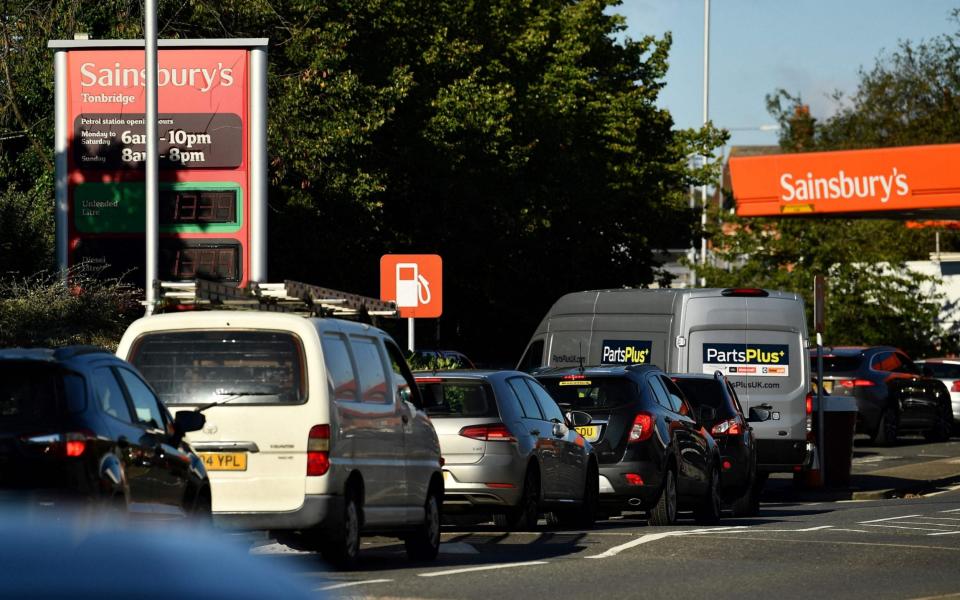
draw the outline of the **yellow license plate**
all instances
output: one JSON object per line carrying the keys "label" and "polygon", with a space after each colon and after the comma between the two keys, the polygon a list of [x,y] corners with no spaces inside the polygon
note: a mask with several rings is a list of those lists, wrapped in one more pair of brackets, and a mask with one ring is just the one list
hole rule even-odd
{"label": "yellow license plate", "polygon": [[242,452],[235,453],[198,453],[198,456],[203,460],[208,471],[243,471],[247,470],[247,454]]}
{"label": "yellow license plate", "polygon": [[591,442],[596,441],[599,436],[599,426],[583,426],[575,428],[577,432],[586,439]]}

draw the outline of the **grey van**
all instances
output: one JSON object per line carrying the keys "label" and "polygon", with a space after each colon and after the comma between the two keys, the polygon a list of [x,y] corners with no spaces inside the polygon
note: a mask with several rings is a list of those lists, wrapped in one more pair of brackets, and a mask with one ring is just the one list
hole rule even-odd
{"label": "grey van", "polygon": [[577,292],[565,295],[552,306],[533,335],[517,368],[531,373],[542,367],[654,364],[667,371],[683,373],[724,373],[736,390],[745,411],[753,407],[770,409],[771,420],[753,425],[758,442],[758,470],[764,473],[793,471],[807,462],[812,447],[807,443],[810,426],[807,398],[810,391],[810,375],[806,357],[807,331],[804,304],[799,294],[751,288],[747,289],[620,289]]}

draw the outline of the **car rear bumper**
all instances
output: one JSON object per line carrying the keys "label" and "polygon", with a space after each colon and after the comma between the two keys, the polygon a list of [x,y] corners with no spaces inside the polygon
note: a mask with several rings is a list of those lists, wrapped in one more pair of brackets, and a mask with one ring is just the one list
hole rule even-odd
{"label": "car rear bumper", "polygon": [[302,506],[294,511],[272,512],[245,512],[239,513],[213,512],[214,525],[225,529],[248,530],[282,530],[327,529],[332,528],[341,522],[343,513],[343,497],[330,495],[306,495]]}
{"label": "car rear bumper", "polygon": [[444,469],[444,510],[450,512],[466,511],[487,508],[494,509],[515,506],[520,502],[524,478],[526,473],[526,464],[513,455],[486,454],[477,464],[446,465]]}
{"label": "car rear bumper", "polygon": [[[661,470],[655,465],[645,460],[635,462],[622,462],[610,465],[600,465],[599,471],[600,479],[600,502],[605,505],[615,505],[621,508],[632,509],[646,509],[652,506],[657,500],[662,480]],[[632,485],[627,482],[626,474],[635,474],[640,476],[642,480],[642,485]]]}
{"label": "car rear bumper", "polygon": [[791,472],[807,463],[809,459],[806,440],[797,440],[785,439],[781,440],[769,439],[757,439],[757,470],[763,472]]}

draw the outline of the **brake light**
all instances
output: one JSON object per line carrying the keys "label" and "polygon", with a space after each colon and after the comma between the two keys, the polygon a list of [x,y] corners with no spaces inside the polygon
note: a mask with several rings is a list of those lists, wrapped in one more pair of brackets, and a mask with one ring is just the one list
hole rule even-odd
{"label": "brake light", "polygon": [[722,435],[736,436],[741,434],[743,430],[739,419],[735,417],[716,424],[711,430],[711,434],[715,436]]}
{"label": "brake light", "polygon": [[642,476],[636,473],[625,473],[624,476],[627,484],[633,486],[640,486],[644,485],[644,480],[643,482]]}
{"label": "brake light", "polygon": [[960,380],[955,380],[952,385],[950,389],[951,392],[960,392]]}
{"label": "brake light", "polygon": [[568,375],[564,375],[562,378],[564,380],[584,380],[586,379],[586,375],[580,374],[572,374]]}
{"label": "brake light", "polygon": [[809,417],[813,412],[813,396],[811,393],[807,393],[805,400],[805,412]]}
{"label": "brake light", "polygon": [[653,432],[653,418],[651,414],[645,412],[641,412],[636,415],[631,429],[629,433],[628,443],[642,442],[650,438]]}
{"label": "brake light", "polygon": [[441,383],[444,379],[440,377],[416,377],[415,380],[418,383]]}
{"label": "brake light", "polygon": [[862,379],[845,379],[838,382],[842,387],[850,389],[858,387],[871,387],[875,385],[873,381]]}
{"label": "brake light", "polygon": [[766,297],[770,294],[765,290],[758,288],[730,288],[722,290],[721,295],[727,297]]}
{"label": "brake light", "polygon": [[465,427],[460,430],[459,435],[469,438],[484,441],[502,441],[515,442],[516,440],[506,425],[502,424],[494,424],[471,426]]}
{"label": "brake light", "polygon": [[307,454],[307,476],[322,476],[328,472],[330,465],[329,455],[330,441],[330,427],[327,423],[323,425],[316,425],[312,427],[308,435]]}
{"label": "brake light", "polygon": [[71,440],[66,442],[65,447],[65,452],[67,457],[79,457],[85,452],[86,440]]}
{"label": "brake light", "polygon": [[63,434],[37,434],[21,436],[21,442],[33,446],[42,447],[41,452],[46,455],[75,458],[83,455],[86,449],[87,441],[96,437],[93,432],[85,430],[80,432],[71,432]]}

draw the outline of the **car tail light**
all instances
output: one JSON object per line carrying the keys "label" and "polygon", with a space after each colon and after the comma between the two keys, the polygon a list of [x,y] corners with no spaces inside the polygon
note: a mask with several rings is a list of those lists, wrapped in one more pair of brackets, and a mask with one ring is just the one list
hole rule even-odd
{"label": "car tail light", "polygon": [[805,414],[809,416],[813,414],[813,397],[812,393],[807,393],[805,400]]}
{"label": "car tail light", "polygon": [[716,424],[711,430],[711,434],[714,436],[723,435],[733,436],[740,435],[743,430],[739,418],[734,418],[728,419]]}
{"label": "car tail light", "polygon": [[871,387],[876,384],[872,381],[864,379],[845,379],[843,380],[839,380],[838,382],[842,387],[850,389],[858,387]]}
{"label": "car tail light", "polygon": [[21,436],[21,441],[26,444],[40,448],[42,453],[49,456],[68,457],[73,458],[82,456],[85,452],[88,441],[96,437],[90,430],[80,432],[70,432],[63,434],[32,434]]}
{"label": "car tail light", "polygon": [[440,377],[416,377],[415,380],[418,383],[441,383],[444,379]]}
{"label": "car tail light", "polygon": [[732,462],[728,459],[724,459],[722,463],[722,467],[724,470],[728,470],[733,467],[732,466]]}
{"label": "car tail light", "polygon": [[950,389],[951,392],[960,392],[960,380],[955,380],[952,385]]}
{"label": "car tail light", "polygon": [[629,433],[628,443],[642,442],[650,438],[653,432],[653,418],[650,413],[642,412],[636,415],[631,429]]}
{"label": "car tail light", "polygon": [[498,489],[510,489],[516,487],[511,483],[488,483],[486,484],[489,488]]}
{"label": "car tail light", "polygon": [[627,473],[623,475],[627,484],[633,486],[640,486],[644,485],[644,481],[640,475],[636,473]]}
{"label": "car tail light", "polygon": [[468,426],[461,429],[459,433],[462,436],[483,441],[502,441],[515,442],[516,440],[506,425],[502,424],[493,424],[472,426]]}
{"label": "car tail light", "polygon": [[307,476],[322,476],[328,472],[330,465],[329,455],[330,443],[330,426],[326,424],[322,425],[316,425],[312,427],[308,435],[307,454]]}

